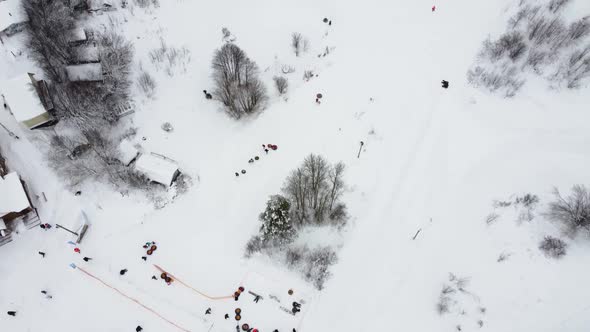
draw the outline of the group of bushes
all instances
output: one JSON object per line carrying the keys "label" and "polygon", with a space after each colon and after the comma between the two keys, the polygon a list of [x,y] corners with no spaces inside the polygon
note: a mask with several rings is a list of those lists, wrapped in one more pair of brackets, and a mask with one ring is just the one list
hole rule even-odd
{"label": "group of bushes", "polygon": [[478,57],[478,62],[467,74],[469,82],[476,86],[480,86],[492,91],[498,91],[509,97],[514,96],[520,88],[524,85],[525,81],[521,76],[522,72],[528,69],[534,73],[558,84],[564,83],[567,88],[578,88],[584,80],[590,76],[590,43],[586,37],[590,34],[590,16],[584,17],[567,25],[561,17],[560,13],[570,0],[552,0],[544,5],[532,5],[522,0],[518,11],[508,22],[507,31],[495,40],[487,39],[484,43]]}
{"label": "group of bushes", "polygon": [[313,283],[318,289],[322,288],[325,281],[330,275],[328,269],[336,260],[336,255],[330,247],[311,248],[292,245],[300,231],[306,227],[325,225],[342,226],[346,221],[346,205],[339,201],[345,187],[343,180],[344,166],[341,162],[331,166],[323,157],[311,154],[304,161],[302,166],[293,171],[286,181],[283,191],[284,195],[274,195],[269,198],[265,211],[260,215],[261,224],[259,234],[252,237],[246,246],[246,257],[262,251],[275,256],[279,254],[287,265],[301,271],[306,279]]}

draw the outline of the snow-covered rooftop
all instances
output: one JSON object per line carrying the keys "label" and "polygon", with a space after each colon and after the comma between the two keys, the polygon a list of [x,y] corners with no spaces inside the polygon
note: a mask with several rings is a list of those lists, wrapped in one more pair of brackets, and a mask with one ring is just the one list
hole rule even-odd
{"label": "snow-covered rooftop", "polygon": [[119,146],[120,155],[119,159],[124,165],[128,165],[130,164],[132,160],[136,158],[139,152],[133,145],[129,140],[122,140]]}
{"label": "snow-covered rooftop", "polygon": [[3,31],[9,27],[14,24],[25,22],[27,21],[27,18],[20,8],[20,0],[7,0],[5,1],[0,1],[0,31]]}
{"label": "snow-covered rooftop", "polygon": [[77,28],[72,30],[71,29],[70,37],[69,35],[68,42],[82,42],[87,40],[87,36],[85,30],[82,28]]}
{"label": "snow-covered rooftop", "polygon": [[1,217],[12,212],[20,212],[26,209],[30,206],[26,195],[17,172],[13,172],[6,175],[4,179],[0,178],[0,217]]}
{"label": "snow-covered rooftop", "polygon": [[103,77],[102,72],[102,67],[100,63],[91,63],[87,64],[74,65],[66,66],[65,70],[70,81],[84,81],[88,82],[97,81],[102,81]]}
{"label": "snow-covered rooftop", "polygon": [[77,61],[82,62],[98,62],[100,58],[99,57],[99,52],[98,47],[91,45],[81,45],[83,46],[76,47],[74,50],[76,57]]}
{"label": "snow-covered rooftop", "polygon": [[46,113],[46,111],[42,104],[35,88],[33,85],[29,74],[25,73],[6,81],[5,81],[0,84],[0,93],[4,95],[7,103],[10,107],[10,109],[17,121],[22,122],[30,120]]}
{"label": "snow-covered rooftop", "polygon": [[142,154],[137,160],[135,164],[135,168],[146,175],[151,180],[167,186],[170,186],[178,170],[178,166],[175,162],[153,154]]}

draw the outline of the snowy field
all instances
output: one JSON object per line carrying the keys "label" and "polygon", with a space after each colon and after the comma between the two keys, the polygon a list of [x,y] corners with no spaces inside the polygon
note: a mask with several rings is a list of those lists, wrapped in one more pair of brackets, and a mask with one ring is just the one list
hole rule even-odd
{"label": "snowy field", "polygon": [[[459,324],[463,331],[590,331],[590,289],[584,285],[590,277],[590,242],[584,235],[569,240],[568,254],[558,261],[546,257],[537,247],[544,235],[559,235],[558,228],[541,215],[555,185],[565,192],[575,184],[590,184],[589,88],[550,90],[532,78],[517,96],[508,100],[471,87],[465,77],[485,37],[502,33],[513,1],[384,1],[316,1],[160,0],[160,8],[128,8],[86,18],[87,27],[113,21],[135,48],[135,70],[140,64],[155,75],[158,87],[152,100],[135,91],[137,110],[131,117],[143,147],[178,161],[180,168],[194,180],[190,191],[158,210],[141,194],[123,196],[106,185],[90,182],[83,184],[80,197],[64,187],[42,159],[43,137],[20,127],[9,113],[0,109],[0,122],[22,138],[17,141],[0,129],[0,148],[8,163],[30,185],[42,222],[78,228],[84,210],[90,221],[89,231],[75,254],[72,235],[57,229],[21,231],[10,244],[0,247],[0,332],[133,331],[138,324],[146,331],[235,331],[234,308],[242,308],[242,322],[263,332],[282,331],[456,331]],[[263,255],[244,259],[244,245],[259,228],[258,217],[269,196],[279,192],[286,177],[310,153],[322,154],[331,162],[344,161],[348,188],[344,196],[351,218],[343,233],[310,237],[309,242],[337,244],[341,248],[324,290],[318,291],[299,275]],[[221,27],[228,27],[240,47],[259,65],[270,96],[269,106],[258,115],[237,121],[228,117],[217,102],[205,99],[201,91],[212,88],[211,61],[214,50],[221,46]],[[17,35],[0,44],[0,80],[29,71],[37,71]],[[151,64],[147,54],[164,40],[170,46],[188,48],[191,58],[171,75]],[[491,202],[530,192],[539,196],[542,201],[533,221],[519,222],[515,208],[494,208]],[[439,315],[435,304],[450,274],[469,279],[465,292],[458,292],[449,314]],[[278,95],[271,82],[284,63],[295,67],[286,101]],[[296,58],[290,47],[290,33],[297,31],[310,39],[310,50]],[[583,16],[590,11],[590,3],[580,0],[572,2],[565,15]],[[154,263],[179,278],[170,285],[150,277],[160,274]],[[303,300],[302,313],[292,316],[279,308]],[[156,240],[158,248],[144,263],[143,243]],[[238,300],[208,298],[230,296],[241,285],[247,289]],[[304,68],[319,74],[308,82],[301,79]],[[261,144],[277,144],[279,150],[264,154]],[[485,219],[492,211],[500,215],[494,224],[486,225]],[[170,121],[175,131],[166,134],[160,127]],[[49,301],[39,292],[47,288],[54,297]],[[249,166],[247,160],[257,154],[261,160]],[[264,297],[256,304],[248,290]],[[103,281],[68,266],[72,263]],[[441,79],[450,81],[450,89],[440,88]],[[316,93],[323,93],[322,104],[315,104]],[[328,46],[332,50],[327,57],[318,57]],[[504,262],[496,261],[503,252],[510,257]],[[359,141],[366,143],[358,159]],[[331,27],[321,21],[325,16],[332,20]],[[6,316],[8,310],[18,311],[16,317]],[[248,173],[235,178],[240,168]]]}

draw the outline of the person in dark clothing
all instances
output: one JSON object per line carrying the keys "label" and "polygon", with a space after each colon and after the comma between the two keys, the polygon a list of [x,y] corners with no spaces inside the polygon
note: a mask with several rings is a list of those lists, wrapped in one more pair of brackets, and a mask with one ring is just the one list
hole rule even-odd
{"label": "person in dark clothing", "polygon": [[249,159],[248,163],[253,163],[254,161],[254,159],[250,158],[252,159]]}
{"label": "person in dark clothing", "polygon": [[38,253],[44,258],[45,257],[45,253],[40,251]]}
{"label": "person in dark clothing", "polygon": [[235,172],[235,176],[238,177],[239,177],[239,173],[237,172]]}
{"label": "person in dark clothing", "polygon": [[269,151],[266,147],[264,150],[267,155]]}
{"label": "person in dark clothing", "polygon": [[276,329],[272,332],[279,332],[278,329]]}
{"label": "person in dark clothing", "polygon": [[255,296],[254,300],[255,304],[256,302],[257,304],[260,299],[260,296],[256,295],[258,296]]}
{"label": "person in dark clothing", "polygon": [[145,256],[140,257],[145,261],[147,260],[147,257]]}
{"label": "person in dark clothing", "polygon": [[40,227],[45,230],[46,230],[45,224],[40,224]]}
{"label": "person in dark clothing", "polygon": [[226,313],[224,317],[226,320],[229,318],[229,314]]}
{"label": "person in dark clothing", "polygon": [[140,332],[144,329],[142,327],[138,325],[136,328],[136,332]]}
{"label": "person in dark clothing", "polygon": [[120,275],[124,275],[128,270],[127,269],[123,269],[120,271]]}
{"label": "person in dark clothing", "polygon": [[152,278],[153,280],[157,280],[157,277],[153,275]]}
{"label": "person in dark clothing", "polygon": [[46,290],[42,290],[41,293],[47,296],[45,297],[48,299],[52,299],[52,296],[48,294]]}
{"label": "person in dark clothing", "polygon": [[211,308],[208,308],[205,313],[207,316],[207,314],[211,314]]}
{"label": "person in dark clothing", "polygon": [[92,260],[92,258],[86,257],[84,257],[83,260],[87,262],[91,260]]}
{"label": "person in dark clothing", "polygon": [[441,80],[443,81],[441,83],[443,88],[447,89],[449,86],[449,82],[445,80]]}
{"label": "person in dark clothing", "polygon": [[206,91],[208,90],[203,90],[203,92],[207,100],[208,98],[208,100],[212,99],[212,95],[211,94]]}
{"label": "person in dark clothing", "polygon": [[80,191],[76,191],[75,196],[80,196],[82,192]]}
{"label": "person in dark clothing", "polygon": [[332,23],[331,19],[328,24],[330,27]]}
{"label": "person in dark clothing", "polygon": [[241,172],[242,174],[246,174],[246,170],[242,169]]}
{"label": "person in dark clothing", "polygon": [[51,229],[52,227],[50,224],[46,223],[44,225],[46,230],[47,229]]}
{"label": "person in dark clothing", "polygon": [[16,311],[8,311],[7,314],[11,316],[16,316]]}

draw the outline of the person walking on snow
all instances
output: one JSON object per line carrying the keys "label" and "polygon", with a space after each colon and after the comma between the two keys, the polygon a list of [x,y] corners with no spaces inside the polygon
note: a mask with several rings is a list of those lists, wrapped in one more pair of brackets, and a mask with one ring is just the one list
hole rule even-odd
{"label": "person walking on snow", "polygon": [[79,254],[82,252],[80,250],[77,246],[75,249],[74,247],[74,252],[78,253]]}
{"label": "person walking on snow", "polygon": [[127,269],[123,269],[120,271],[120,275],[124,275],[128,270]]}
{"label": "person walking on snow", "polygon": [[140,332],[144,329],[142,327],[138,325],[136,328],[136,332]]}
{"label": "person walking on snow", "polygon": [[8,311],[7,314],[11,316],[16,316],[16,311]]}
{"label": "person walking on snow", "polygon": [[84,257],[83,260],[87,262],[90,260],[92,260],[92,258],[86,257]]}
{"label": "person walking on snow", "polygon": [[46,290],[42,290],[41,293],[45,295],[47,299],[52,299],[52,296],[48,294]]}
{"label": "person walking on snow", "polygon": [[257,303],[258,303],[259,299],[260,301],[260,296],[258,295],[256,295],[254,299],[254,302]]}
{"label": "person walking on snow", "polygon": [[226,313],[224,317],[226,320],[229,318],[229,314]]}
{"label": "person walking on snow", "polygon": [[40,251],[38,252],[42,257],[43,259],[45,257],[45,253]]}
{"label": "person walking on snow", "polygon": [[207,314],[211,314],[211,308],[208,308],[205,313],[207,316]]}
{"label": "person walking on snow", "polygon": [[432,12],[435,12],[436,8],[436,6],[432,6]]}

